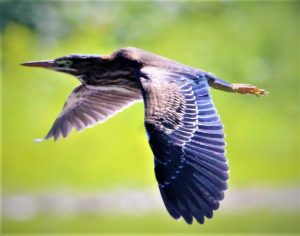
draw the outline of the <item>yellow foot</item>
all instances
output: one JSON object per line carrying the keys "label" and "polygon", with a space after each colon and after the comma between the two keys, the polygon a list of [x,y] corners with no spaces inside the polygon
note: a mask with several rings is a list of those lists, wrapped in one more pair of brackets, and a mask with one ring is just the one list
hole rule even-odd
{"label": "yellow foot", "polygon": [[255,86],[248,84],[232,84],[234,92],[242,94],[253,94],[257,96],[264,96],[268,95],[268,92],[263,89],[258,88]]}

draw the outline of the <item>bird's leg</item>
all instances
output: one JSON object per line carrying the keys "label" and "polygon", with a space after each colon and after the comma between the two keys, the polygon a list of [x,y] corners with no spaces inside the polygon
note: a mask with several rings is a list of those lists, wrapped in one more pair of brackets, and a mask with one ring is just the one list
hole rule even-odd
{"label": "bird's leg", "polygon": [[253,94],[257,96],[265,96],[269,93],[263,89],[257,87],[250,84],[232,84],[233,93],[234,92],[242,94]]}
{"label": "bird's leg", "polygon": [[208,81],[210,86],[216,89],[222,90],[228,92],[238,93],[243,94],[253,94],[257,96],[265,96],[269,93],[263,89],[257,87],[249,84],[231,84],[227,82],[217,78],[213,78],[212,80],[211,77]]}

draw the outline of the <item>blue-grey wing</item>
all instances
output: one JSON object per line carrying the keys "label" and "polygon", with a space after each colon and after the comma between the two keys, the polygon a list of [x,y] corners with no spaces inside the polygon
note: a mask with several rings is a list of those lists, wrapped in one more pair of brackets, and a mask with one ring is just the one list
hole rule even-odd
{"label": "blue-grey wing", "polygon": [[141,79],[145,105],[145,124],[149,139],[150,145],[155,157],[155,173],[159,186],[160,192],[166,207],[171,216],[177,219],[182,216],[187,223],[192,223],[193,217],[200,223],[204,223],[204,217],[211,218],[214,210],[218,209],[220,200],[224,199],[224,191],[227,187],[228,173],[228,167],[225,155],[225,145],[223,127],[213,103],[209,91],[209,86],[205,74],[191,75],[161,71],[157,71],[151,68],[146,68],[144,71],[145,76]]}

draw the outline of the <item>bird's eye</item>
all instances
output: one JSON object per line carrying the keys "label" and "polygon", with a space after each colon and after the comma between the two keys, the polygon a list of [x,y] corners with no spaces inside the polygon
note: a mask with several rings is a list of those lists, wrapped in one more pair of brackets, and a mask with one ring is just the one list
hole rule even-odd
{"label": "bird's eye", "polygon": [[56,63],[57,64],[60,66],[64,67],[68,67],[72,65],[72,61],[68,60],[57,60]]}

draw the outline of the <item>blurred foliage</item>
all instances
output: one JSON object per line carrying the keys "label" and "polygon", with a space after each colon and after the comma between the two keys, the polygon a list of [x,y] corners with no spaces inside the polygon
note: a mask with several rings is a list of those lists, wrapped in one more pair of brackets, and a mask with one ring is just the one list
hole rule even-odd
{"label": "blurred foliage", "polygon": [[39,233],[43,232],[56,233],[115,233],[127,233],[131,235],[134,233],[143,233],[153,235],[161,234],[166,235],[186,235],[193,236],[193,234],[200,233],[221,234],[240,233],[255,233],[261,235],[285,234],[283,235],[299,233],[299,214],[294,213],[290,214],[283,213],[279,215],[261,210],[259,211],[252,211],[246,214],[229,214],[223,215],[218,212],[216,217],[212,220],[206,221],[204,225],[197,224],[189,225],[182,221],[175,221],[167,215],[161,214],[152,214],[131,216],[125,215],[120,215],[112,217],[111,215],[99,215],[89,214],[76,217],[55,217],[47,215],[29,221],[21,222],[10,220],[4,220],[4,230],[8,233]]}
{"label": "blurred foliage", "polygon": [[227,137],[227,153],[231,170],[229,187],[264,186],[278,186],[299,184],[299,52],[299,3],[295,2],[115,2],[6,1],[0,3],[2,51],[2,182],[4,193],[13,192],[47,191],[54,189],[69,188],[80,191],[90,191],[122,185],[145,186],[156,185],[153,168],[153,158],[147,140],[143,124],[143,104],[137,104],[100,125],[79,134],[74,131],[67,139],[56,142],[48,141],[37,144],[32,139],[45,135],[58,114],[69,92],[78,84],[77,80],[69,76],[45,70],[24,68],[18,65],[26,61],[53,58],[72,53],[110,54],[114,50],[126,46],[139,47],[195,67],[210,71],[228,82],[237,83],[251,83],[270,91],[269,97],[260,98],[225,93],[218,91],[212,91],[214,100],[226,129]]}

